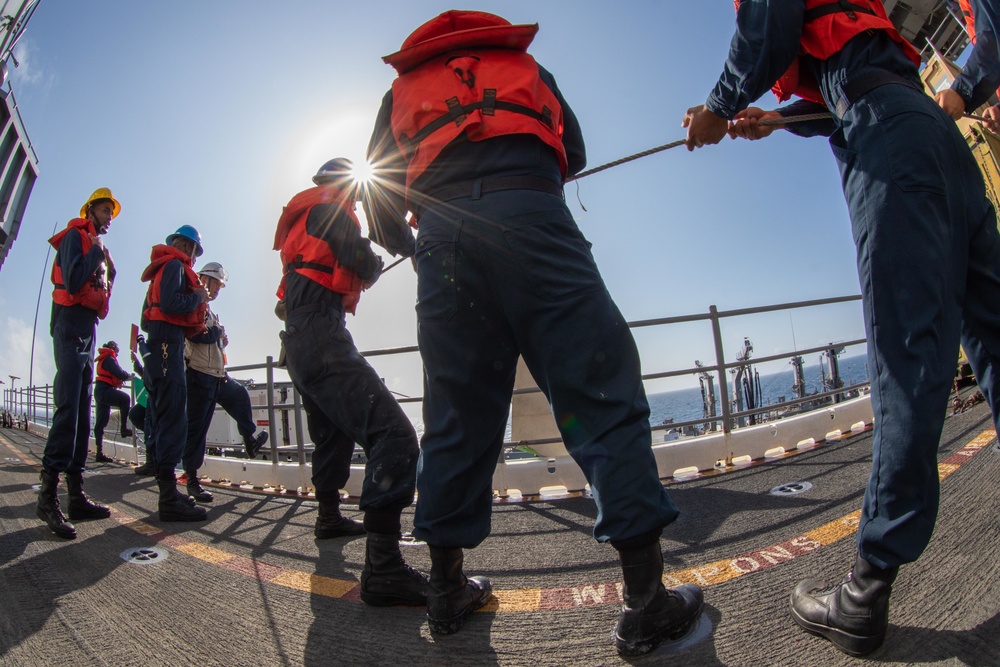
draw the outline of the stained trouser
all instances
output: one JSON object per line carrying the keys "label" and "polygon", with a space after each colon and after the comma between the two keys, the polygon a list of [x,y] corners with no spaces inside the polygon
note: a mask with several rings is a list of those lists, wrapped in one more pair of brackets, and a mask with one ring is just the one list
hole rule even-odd
{"label": "stained trouser", "polygon": [[548,399],[567,448],[589,481],[599,510],[593,533],[599,541],[619,541],[658,534],[679,515],[658,477],[651,447],[649,410],[641,380],[638,353],[627,324],[605,288],[587,243],[560,196],[518,189],[452,201],[422,213],[417,241],[418,293],[418,341],[425,369],[424,432],[421,448],[414,536],[433,546],[473,548],[489,534],[493,472],[501,452],[519,353]]}
{"label": "stained trouser", "polygon": [[838,162],[851,215],[863,301],[874,418],[872,471],[866,490],[858,536],[858,551],[866,561],[883,570],[916,560],[929,542],[936,518],[939,500],[938,447],[960,339],[996,418],[1000,391],[995,370],[1000,346],[1000,244],[995,213],[985,194],[982,175],[955,124],[924,92],[891,83],[872,90],[850,107],[830,142]]}
{"label": "stained trouser", "polygon": [[53,473],[82,471],[86,464],[90,434],[90,412],[94,365],[93,357],[96,332],[96,317],[92,312],[85,323],[66,307],[54,306],[63,310],[53,316],[55,320],[52,330],[56,373],[53,383],[53,400],[55,408],[42,459],[43,470]]}
{"label": "stained trouser", "polygon": [[315,446],[312,479],[317,494],[337,494],[346,484],[350,473],[350,460],[356,443],[362,447],[368,458],[359,506],[366,514],[366,527],[371,531],[369,514],[382,512],[389,516],[395,515],[396,530],[373,530],[378,533],[398,532],[399,512],[413,502],[418,451],[417,439],[412,425],[378,375],[358,351],[345,325],[344,311],[338,303],[326,302],[324,307],[299,314],[289,313],[282,337],[285,347],[288,372],[302,398],[307,417],[309,432]]}
{"label": "stained trouser", "polygon": [[105,429],[110,419],[110,413],[112,406],[119,410],[120,431],[124,432],[127,428],[127,418],[131,403],[129,395],[105,382],[96,381],[93,388],[94,392],[95,412],[94,432],[95,438],[99,440],[103,437]]}

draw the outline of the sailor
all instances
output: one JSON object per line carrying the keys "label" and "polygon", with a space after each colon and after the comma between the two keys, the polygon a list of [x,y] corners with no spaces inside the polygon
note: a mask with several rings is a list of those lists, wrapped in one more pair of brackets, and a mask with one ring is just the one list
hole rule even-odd
{"label": "sailor", "polygon": [[[684,119],[689,149],[719,142],[727,133],[757,140],[774,129],[758,125],[759,120],[819,110],[833,112],[833,120],[786,125],[788,131],[805,136],[827,135],[838,163],[856,242],[874,410],[873,467],[865,493],[853,566],[842,581],[803,580],[791,594],[791,615],[800,626],[833,642],[840,650],[860,657],[882,645],[888,626],[889,597],[900,566],[916,560],[927,546],[934,526],[940,496],[936,456],[961,337],[985,393],[996,395],[1000,328],[1000,243],[996,214],[985,193],[982,175],[952,118],[924,93],[918,74],[919,54],[894,28],[879,0],[855,0],[849,5],[821,0],[745,0],[737,3],[737,29],[724,70],[705,104],[689,109]],[[981,79],[964,103],[974,110],[1000,84],[1000,68],[990,64],[981,71],[993,73]],[[747,106],[773,86],[783,101],[793,94],[804,98],[775,112]],[[977,26],[998,26],[997,4],[976,1]],[[984,63],[993,63],[996,54],[981,53]]]}
{"label": "sailor", "polygon": [[[296,194],[284,208],[276,229],[273,248],[280,251],[283,273],[277,295],[286,312],[283,342],[288,373],[301,396],[314,446],[312,479],[319,507],[314,536],[322,539],[367,533],[365,564],[361,577],[360,599],[373,606],[426,604],[426,577],[407,566],[399,549],[402,510],[413,503],[418,446],[414,428],[378,375],[358,351],[346,326],[346,313],[354,314],[362,291],[375,283],[384,267],[381,258],[372,251],[369,241],[361,237],[360,224],[354,211],[360,188],[352,180],[352,162],[342,157],[324,163],[312,179],[316,186]],[[340,514],[340,491],[348,481],[355,442],[362,447],[367,457],[359,507],[364,512],[363,525]]]}
{"label": "sailor", "polygon": [[65,472],[69,498],[68,513],[71,520],[110,517],[110,509],[90,501],[84,493],[82,476],[88,454],[92,387],[97,322],[108,314],[111,291],[116,271],[110,252],[99,238],[110,230],[111,221],[120,211],[120,205],[109,188],[97,188],[82,206],[79,217],[70,221],[66,228],[48,240],[57,251],[51,275],[54,286],[50,324],[56,369],[53,390],[54,412],[42,459],[41,483],[37,505],[37,514],[59,538],[76,538],[76,529],[61,512],[57,494],[59,474]]}
{"label": "sailor", "polygon": [[116,407],[119,413],[120,433],[122,438],[130,437],[133,433],[128,427],[127,418],[131,405],[131,400],[128,394],[120,389],[126,381],[131,379],[132,375],[121,367],[117,361],[119,347],[115,341],[110,341],[99,349],[96,363],[96,380],[94,386],[95,418],[94,431],[96,453],[95,462],[112,462],[113,459],[103,454],[103,440],[105,428],[109,422],[111,408]]}
{"label": "sailor", "polygon": [[[236,420],[238,430],[243,438],[247,457],[252,459],[268,437],[267,431],[262,431],[255,436],[256,426],[253,420],[250,397],[245,387],[227,374],[225,368],[225,350],[229,338],[210,305],[206,310],[205,332],[188,338],[185,344],[185,354],[187,369],[187,401],[188,425],[186,445],[182,461],[189,496],[200,502],[212,502],[214,496],[200,485],[198,470],[204,463],[207,435],[217,403]],[[198,277],[207,290],[209,301],[214,301],[228,280],[228,273],[219,262],[208,262],[198,272]]]}
{"label": "sailor", "polygon": [[[965,113],[975,111],[976,107],[968,105],[973,96],[982,97],[977,88],[995,74],[989,70],[991,64],[995,65],[997,58],[995,52],[1000,46],[995,37],[998,27],[990,23],[990,16],[981,12],[977,12],[975,7],[980,0],[958,0],[970,39],[975,47],[966,62],[961,73],[954,80],[951,87],[936,93],[935,98],[945,111],[957,121]],[[991,105],[983,112],[988,129],[995,133],[1000,133],[1000,105]],[[984,34],[988,36],[982,48],[978,43],[977,34]],[[1000,98],[1000,88],[996,94]]]}
{"label": "sailor", "polygon": [[488,578],[464,576],[464,549],[476,548],[490,533],[493,472],[501,454],[519,354],[550,402],[565,445],[590,482],[598,508],[594,537],[618,550],[624,578],[623,607],[615,632],[615,644],[621,655],[641,654],[686,631],[702,612],[702,591],[691,584],[667,591],[662,583],[661,533],[679,514],[658,477],[637,349],[626,322],[605,287],[586,241],[562,198],[564,179],[586,166],[581,128],[550,74],[526,53],[538,25],[516,25],[488,12],[452,10],[431,19],[406,38],[400,51],[384,58],[399,74],[383,100],[367,152],[375,173],[367,218],[379,235],[397,238],[407,229],[403,217],[407,208],[420,220],[416,242],[418,342],[425,370],[424,424],[413,535],[429,544],[432,563],[427,614],[431,632],[446,634],[458,631],[472,612],[490,600],[492,589]]}
{"label": "sailor", "polygon": [[150,433],[146,423],[147,415],[148,394],[143,381],[143,367],[136,353],[132,351],[131,356],[135,375],[132,382],[132,386],[134,398],[134,403],[128,413],[128,420],[136,430],[142,432],[144,443],[147,449],[147,455],[146,462],[135,469],[135,473],[140,475],[155,476],[155,455],[151,455],[149,449],[150,444],[149,439]]}
{"label": "sailor", "polygon": [[195,258],[203,253],[200,233],[191,225],[182,225],[162,243],[152,247],[151,262],[142,273],[142,282],[150,282],[143,304],[141,326],[148,335],[147,340],[151,353],[144,367],[144,383],[149,395],[149,415],[155,447],[156,474],[159,490],[158,513],[161,521],[198,521],[206,519],[208,513],[187,496],[177,492],[175,469],[182,457],[187,439],[187,393],[184,362],[185,338],[204,332],[208,293],[193,269]]}

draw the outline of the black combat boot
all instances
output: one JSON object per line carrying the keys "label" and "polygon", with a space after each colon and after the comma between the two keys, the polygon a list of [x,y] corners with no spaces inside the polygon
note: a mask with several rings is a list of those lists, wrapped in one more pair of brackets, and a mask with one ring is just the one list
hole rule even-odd
{"label": "black combat boot", "polygon": [[96,449],[96,453],[94,458],[95,462],[104,463],[113,462],[112,458],[103,454],[103,434],[99,435],[95,434]]}
{"label": "black combat boot", "polygon": [[161,521],[201,521],[207,519],[207,513],[205,509],[195,505],[193,500],[183,495],[178,492],[175,474],[173,469],[168,467],[158,469],[157,478],[159,493],[158,512]]}
{"label": "black combat boot", "polygon": [[41,474],[41,483],[38,497],[36,515],[47,523],[50,528],[57,536],[67,539],[75,539],[77,535],[75,526],[66,519],[61,510],[57,494],[58,478],[58,473],[47,473],[43,470]]}
{"label": "black combat boot", "polygon": [[339,495],[318,499],[319,508],[314,530],[315,539],[327,539],[348,536],[364,535],[366,531],[362,523],[343,516],[339,511],[340,500]]}
{"label": "black combat boot", "polygon": [[135,475],[146,476],[156,476],[156,466],[154,461],[147,456],[146,462],[134,469]]}
{"label": "black combat boot", "polygon": [[898,566],[885,570],[876,567],[858,555],[850,573],[840,583],[830,583],[813,579],[800,582],[791,595],[790,602],[792,619],[805,630],[826,638],[841,650],[853,656],[864,656],[876,650],[883,643],[888,625],[889,598],[892,584],[898,574]]}
{"label": "black combat boot", "polygon": [[400,534],[367,533],[365,565],[361,577],[361,588],[360,597],[367,604],[373,606],[389,606],[396,605],[423,606],[427,604],[427,590],[428,580],[424,575],[408,566],[399,549]]}
{"label": "black combat boot", "polygon": [[492,596],[492,587],[488,578],[480,576],[467,579],[462,570],[464,559],[463,548],[448,548],[429,546],[432,564],[428,587],[427,616],[431,632],[442,634],[452,634],[461,629],[470,614],[487,603]]}
{"label": "black combat boot", "polygon": [[85,494],[83,490],[83,479],[82,472],[78,471],[73,473],[65,472],[65,479],[68,490],[68,514],[70,519],[74,521],[92,519],[108,518],[112,515],[109,508],[101,504],[92,502]]}
{"label": "black combat boot", "polygon": [[121,437],[124,438],[132,437],[134,433],[131,429],[129,429],[126,423],[122,422],[120,433]]}
{"label": "black combat boot", "polygon": [[187,479],[186,485],[188,496],[193,497],[196,502],[211,503],[214,498],[213,494],[203,488],[200,483],[197,471],[186,471]]}
{"label": "black combat boot", "polygon": [[673,589],[666,589],[662,583],[663,563],[659,539],[644,547],[619,551],[624,583],[622,592],[623,604],[615,631],[615,643],[618,653],[623,656],[632,656],[648,653],[665,641],[681,637],[691,628],[701,614],[703,603],[703,593],[697,585],[686,584]]}
{"label": "black combat boot", "polygon": [[267,443],[269,436],[268,431],[261,431],[255,437],[251,436],[246,436],[244,440],[245,452],[248,459],[255,459],[263,445]]}

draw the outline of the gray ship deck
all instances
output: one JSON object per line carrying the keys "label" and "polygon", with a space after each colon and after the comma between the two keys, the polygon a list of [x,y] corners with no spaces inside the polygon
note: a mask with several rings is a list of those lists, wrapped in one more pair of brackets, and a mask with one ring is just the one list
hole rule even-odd
{"label": "gray ship deck", "polygon": [[[596,509],[588,497],[494,505],[493,534],[480,548],[466,553],[466,572],[490,576],[498,597],[454,636],[431,637],[422,608],[369,609],[359,600],[356,587],[363,560],[364,539],[314,540],[315,502],[217,486],[207,523],[161,523],[156,516],[155,482],[120,464],[95,465],[87,480],[87,494],[113,507],[112,519],[78,523],[79,538],[70,542],[55,537],[35,516],[35,490],[44,440],[25,432],[2,429],[0,441],[0,665],[623,665],[609,638],[617,615],[619,570],[613,548],[596,544],[589,535]],[[794,626],[787,613],[787,596],[797,580],[816,574],[839,577],[852,561],[854,525],[870,463],[870,430],[778,460],[669,485],[683,516],[664,533],[663,544],[669,580],[700,582],[705,588],[705,613],[692,634],[632,663],[639,665],[814,666],[861,664]],[[886,665],[1000,665],[1000,606],[997,557],[1000,535],[997,483],[1000,459],[988,409],[982,404],[947,420],[941,443],[942,499],[936,534],[920,562],[904,567],[893,592],[889,639],[869,660]],[[403,546],[410,564],[425,571],[429,566],[426,547]],[[793,482],[809,482],[813,488],[800,494],[772,495],[769,490]],[[411,525],[412,511],[404,514],[404,530]]]}

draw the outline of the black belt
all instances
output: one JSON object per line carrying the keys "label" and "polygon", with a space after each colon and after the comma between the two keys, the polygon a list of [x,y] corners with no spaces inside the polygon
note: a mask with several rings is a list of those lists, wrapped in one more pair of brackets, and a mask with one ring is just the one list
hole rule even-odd
{"label": "black belt", "polygon": [[299,307],[288,311],[285,318],[286,322],[291,321],[294,317],[321,312],[330,309],[343,311],[342,295],[332,291],[329,296],[327,296],[321,301],[308,304]]}
{"label": "black belt", "polygon": [[483,194],[512,190],[529,190],[543,192],[563,197],[563,188],[561,184],[544,177],[524,175],[518,175],[472,180],[440,188],[427,193],[411,191],[410,196],[411,203],[417,206],[419,210],[413,212],[419,216],[421,211],[440,203],[463,198],[479,199]]}
{"label": "black belt", "polygon": [[836,114],[840,119],[853,104],[870,91],[887,84],[901,84],[922,92],[913,81],[901,76],[885,70],[875,70],[842,85],[842,99],[837,103]]}

